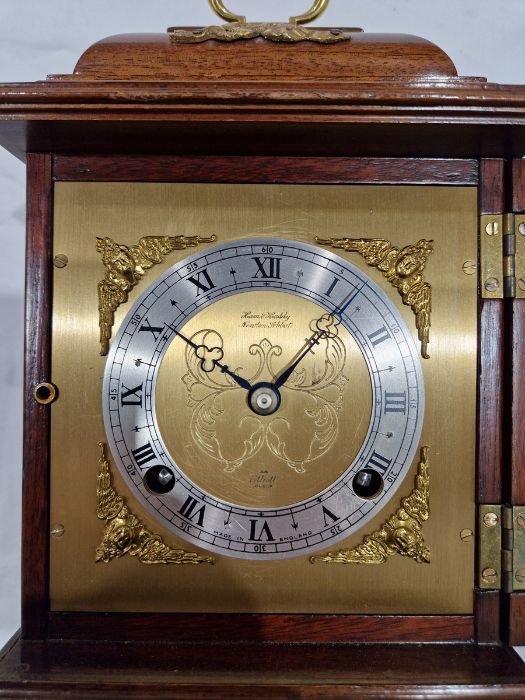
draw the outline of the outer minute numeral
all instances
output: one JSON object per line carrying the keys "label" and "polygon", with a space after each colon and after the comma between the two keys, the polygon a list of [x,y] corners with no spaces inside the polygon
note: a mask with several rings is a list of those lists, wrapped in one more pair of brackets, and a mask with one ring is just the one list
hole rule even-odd
{"label": "outer minute numeral", "polygon": [[123,390],[121,394],[121,406],[129,405],[142,406],[143,392],[143,385],[139,383],[139,385],[131,389],[124,385],[122,387]]}

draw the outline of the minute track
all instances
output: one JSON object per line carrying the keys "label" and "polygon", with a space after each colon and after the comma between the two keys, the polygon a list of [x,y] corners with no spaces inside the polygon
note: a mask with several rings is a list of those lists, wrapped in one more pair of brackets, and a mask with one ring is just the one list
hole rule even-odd
{"label": "minute track", "polygon": [[[275,239],[253,239],[232,242],[198,253],[171,268],[147,289],[126,317],[110,351],[104,383],[104,413],[107,433],[115,461],[129,486],[146,509],[174,533],[215,553],[254,559],[282,558],[310,553],[345,538],[368,521],[389,500],[405,476],[417,448],[423,420],[424,396],[421,368],[415,344],[397,309],[367,275],[331,252],[300,243]],[[266,290],[285,298],[296,297],[318,305],[321,313],[338,314],[345,329],[355,341],[368,368],[372,398],[368,430],[356,456],[341,466],[341,472],[332,484],[302,500],[277,507],[243,507],[242,503],[215,495],[192,480],[191,466],[178,462],[166,447],[158,421],[156,399],[159,370],[175,336],[182,336],[188,351],[210,346],[187,335],[185,329],[195,317],[218,302],[241,295],[266,294]],[[167,495],[144,494],[140,474],[130,474],[131,454],[149,441],[159,462],[175,472],[177,486]],[[141,358],[148,375],[144,385],[152,395],[146,406],[122,406],[116,423],[109,420],[111,390],[117,388],[119,402],[125,387],[133,389],[131,374],[135,358]],[[374,453],[383,456],[385,488],[373,501],[362,502],[352,491],[352,479]],[[220,358],[209,375],[215,391],[235,398],[235,391],[244,396],[254,380],[244,368],[242,376],[232,371],[234,385],[213,385],[217,373],[228,375],[229,366]],[[288,400],[296,396],[310,369],[300,363],[281,386]],[[393,430],[381,428],[385,419],[375,398],[389,395],[391,408],[401,406],[401,395],[407,416],[398,410],[388,412],[386,418],[399,421],[391,438],[384,437]],[[173,317],[175,299],[180,312],[168,326],[171,338],[157,333],[162,318]],[[197,285],[188,283],[188,265],[192,267],[191,275],[209,289],[209,300],[203,292],[195,299]],[[375,346],[369,336],[381,328],[388,329],[388,338]],[[253,281],[254,258],[259,258],[267,277]],[[190,497],[207,505],[204,512],[186,505]],[[333,528],[325,527],[326,511],[338,516]],[[117,379],[111,377],[111,367],[123,364]],[[273,469],[290,467],[274,456]],[[281,420],[280,407],[274,415],[261,420]],[[259,335],[271,335],[271,320]],[[210,471],[219,468],[212,458],[207,458]],[[230,338],[224,338],[224,357],[228,354]],[[326,338],[322,338],[325,353],[331,348]],[[385,480],[395,468],[396,475],[392,482]],[[137,435],[134,426],[145,426]],[[184,518],[190,512],[200,517]],[[166,518],[163,510],[176,515]],[[232,257],[236,272],[232,277]],[[207,278],[197,273],[207,270]],[[265,257],[279,262],[267,263]],[[356,302],[361,311],[355,314]],[[250,532],[258,536],[250,540]]]}

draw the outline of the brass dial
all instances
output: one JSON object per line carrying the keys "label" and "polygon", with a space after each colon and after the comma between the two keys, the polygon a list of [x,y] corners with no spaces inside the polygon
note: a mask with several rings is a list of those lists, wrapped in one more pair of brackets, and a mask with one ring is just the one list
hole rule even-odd
{"label": "brass dial", "polygon": [[166,271],[142,294],[124,321],[108,356],[103,393],[104,418],[116,465],[145,507],[170,529],[207,550],[239,558],[276,559],[309,554],[346,537],[367,522],[389,500],[407,472],[418,446],[424,411],[424,391],[419,356],[410,333],[394,305],[368,276],[331,252],[305,244],[275,239],[253,239],[230,242],[198,253]]}

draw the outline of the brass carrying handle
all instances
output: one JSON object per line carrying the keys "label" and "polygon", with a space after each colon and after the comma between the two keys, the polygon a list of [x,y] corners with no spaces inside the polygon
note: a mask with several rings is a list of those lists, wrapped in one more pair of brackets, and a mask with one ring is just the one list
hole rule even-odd
{"label": "brass carrying handle", "polygon": [[[306,24],[313,21],[321,15],[327,8],[329,0],[315,0],[311,8],[305,13],[298,16],[290,17],[289,24],[298,25]],[[246,23],[246,17],[234,13],[227,9],[223,0],[208,0],[213,11],[221,18],[229,22]]]}
{"label": "brass carrying handle", "polygon": [[209,0],[209,4],[214,12],[220,17],[225,20],[231,22],[246,23],[246,17],[233,13],[225,7],[223,0]]}

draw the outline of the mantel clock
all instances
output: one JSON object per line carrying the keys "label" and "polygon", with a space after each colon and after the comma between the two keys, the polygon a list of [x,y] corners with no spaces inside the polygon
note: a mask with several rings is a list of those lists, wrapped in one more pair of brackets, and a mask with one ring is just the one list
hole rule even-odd
{"label": "mantel clock", "polygon": [[523,415],[525,300],[525,88],[458,77],[452,61],[438,47],[418,37],[367,34],[358,29],[306,27],[327,7],[325,0],[286,23],[256,24],[232,13],[220,0],[209,1],[226,23],[204,28],[170,28],[166,34],[118,36],[99,41],[82,55],[72,75],[55,75],[36,85],[0,85],[0,143],[28,162],[28,220],[22,632],[0,662],[0,697],[71,690],[79,697],[103,697],[118,691],[134,697],[247,696],[413,697],[424,685],[433,693],[452,685],[459,694],[499,684],[511,698],[523,692],[525,672],[509,645],[525,644],[525,501]]}

